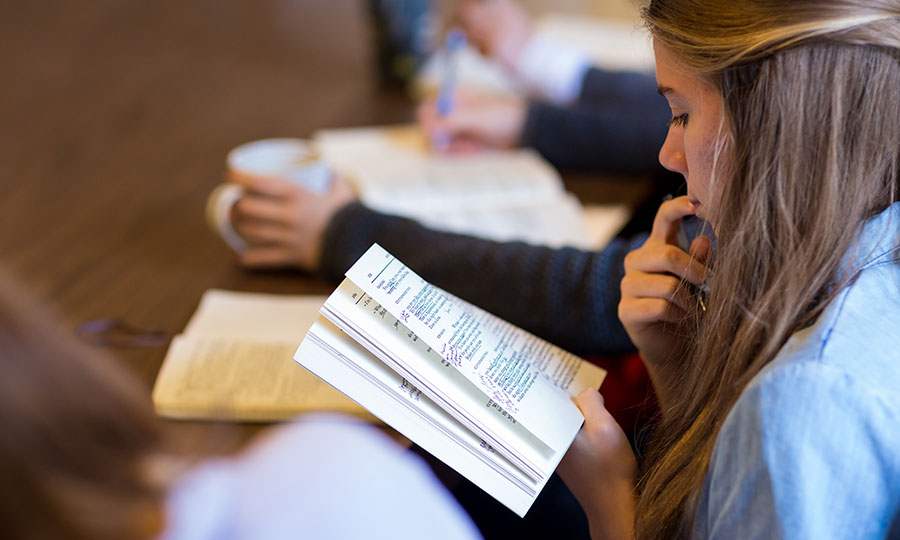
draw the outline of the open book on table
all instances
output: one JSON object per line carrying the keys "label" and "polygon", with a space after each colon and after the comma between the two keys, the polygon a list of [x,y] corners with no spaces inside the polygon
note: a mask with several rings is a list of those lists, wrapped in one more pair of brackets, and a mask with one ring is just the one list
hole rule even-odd
{"label": "open book on table", "polygon": [[168,418],[252,421],[273,421],[291,418],[302,412],[314,410],[335,410],[371,419],[371,415],[341,393],[289,360],[295,350],[298,330],[307,329],[316,319],[325,297],[317,295],[284,295],[238,292],[211,289],[205,292],[198,307],[183,333],[175,337],[167,352],[153,389],[152,398],[157,414]]}
{"label": "open book on table", "polygon": [[315,135],[316,148],[335,170],[349,178],[361,201],[369,207],[382,212],[411,218],[436,229],[478,236],[499,241],[517,240],[553,247],[571,246],[588,249],[594,247],[578,199],[566,191],[557,171],[535,152],[527,149],[484,152],[461,155],[440,155],[430,151],[427,139],[417,126],[395,126],[324,130]]}
{"label": "open book on table", "polygon": [[586,387],[598,388],[606,374],[603,370],[428,283],[376,244],[347,271],[345,280],[325,302],[318,320],[313,324],[294,356],[295,360],[523,517],[568,449],[584,420],[571,398]]}

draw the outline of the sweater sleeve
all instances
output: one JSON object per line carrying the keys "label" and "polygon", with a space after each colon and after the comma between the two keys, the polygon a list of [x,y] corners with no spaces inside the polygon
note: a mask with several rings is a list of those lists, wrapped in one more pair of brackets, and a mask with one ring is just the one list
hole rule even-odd
{"label": "sweater sleeve", "polygon": [[624,72],[608,72],[592,67],[585,76],[580,99],[573,107],[563,107],[541,102],[530,102],[520,143],[532,147],[558,168],[568,170],[586,170],[622,174],[644,174],[659,173],[662,169],[658,162],[658,153],[667,135],[670,113],[665,99],[657,94],[655,80],[650,75]]}
{"label": "sweater sleeve", "polygon": [[660,103],[665,107],[665,99],[659,95],[655,76],[646,73],[623,71],[609,71],[595,67],[591,67],[584,72],[579,96],[577,102],[583,105],[610,103],[633,105]]}
{"label": "sweater sleeve", "polygon": [[497,242],[429,229],[411,220],[377,213],[358,203],[352,203],[339,211],[333,218],[326,232],[320,270],[329,278],[338,280],[372,243],[378,243],[428,281],[576,354],[617,354],[634,349],[617,316],[617,308],[624,256],[643,242],[644,236],[628,240],[616,239],[601,251],[594,252],[568,248],[554,249],[529,245],[521,242]]}

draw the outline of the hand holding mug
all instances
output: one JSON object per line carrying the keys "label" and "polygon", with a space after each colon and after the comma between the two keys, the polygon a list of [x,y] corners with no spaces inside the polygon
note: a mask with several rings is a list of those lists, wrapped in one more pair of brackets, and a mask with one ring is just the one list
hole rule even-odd
{"label": "hand holding mug", "polygon": [[242,264],[255,267],[296,266],[310,271],[318,266],[325,229],[336,211],[356,197],[346,180],[333,175],[330,169],[305,141],[293,139],[273,139],[246,144],[229,153],[227,183],[220,186],[211,194],[208,205],[208,217],[212,225],[239,256]]}

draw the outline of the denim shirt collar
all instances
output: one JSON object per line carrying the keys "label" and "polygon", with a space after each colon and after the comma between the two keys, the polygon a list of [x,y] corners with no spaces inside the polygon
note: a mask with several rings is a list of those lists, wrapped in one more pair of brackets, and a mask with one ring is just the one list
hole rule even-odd
{"label": "denim shirt collar", "polygon": [[877,215],[869,219],[861,228],[857,241],[845,260],[845,269],[854,274],[876,265],[900,261],[900,202],[895,202]]}

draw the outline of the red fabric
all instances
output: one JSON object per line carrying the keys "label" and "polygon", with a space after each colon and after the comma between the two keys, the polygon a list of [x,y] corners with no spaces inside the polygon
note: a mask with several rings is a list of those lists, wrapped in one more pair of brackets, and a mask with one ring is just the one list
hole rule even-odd
{"label": "red fabric", "polygon": [[615,357],[588,357],[587,360],[604,369],[608,372],[600,389],[606,408],[624,430],[630,440],[649,421],[655,417],[658,411],[658,407],[648,373],[640,357],[636,352],[627,355]]}

